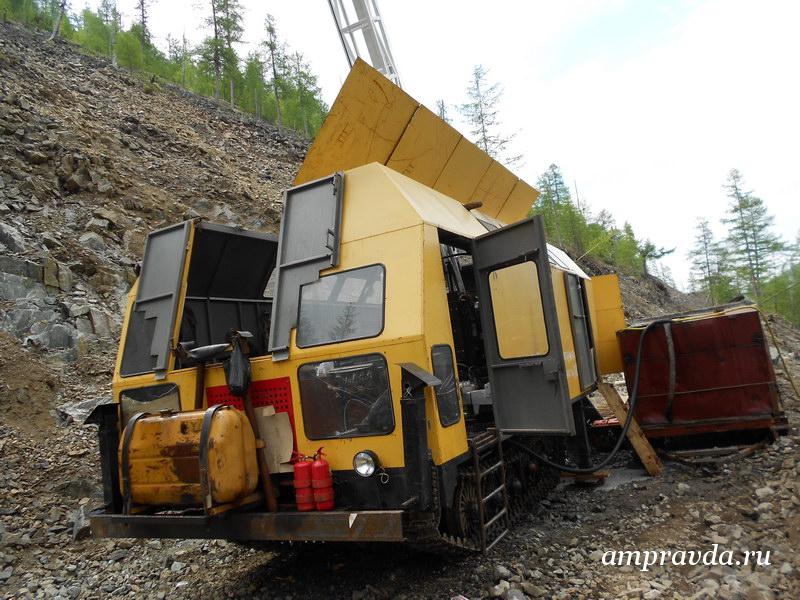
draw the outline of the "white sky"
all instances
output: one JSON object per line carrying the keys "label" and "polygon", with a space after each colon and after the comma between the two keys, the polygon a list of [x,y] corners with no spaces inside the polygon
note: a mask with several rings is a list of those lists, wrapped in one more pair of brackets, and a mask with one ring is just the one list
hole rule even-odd
{"label": "white sky", "polygon": [[[532,184],[553,161],[560,166],[568,184],[576,184],[593,211],[608,209],[620,224],[629,220],[638,236],[650,238],[658,245],[678,248],[665,260],[680,287],[687,284],[689,269],[686,254],[692,243],[696,218],[708,216],[718,236],[725,231],[718,221],[728,203],[722,188],[729,169],[736,166],[776,218],[776,231],[792,242],[800,229],[800,34],[800,3],[775,0],[675,0],[657,3],[644,0],[583,0],[532,2],[461,0],[379,0],[389,39],[405,91],[431,108],[440,97],[450,104],[462,103],[473,65],[480,63],[490,70],[489,78],[502,84],[505,92],[500,114],[506,133],[517,132],[514,151],[524,154],[524,164],[515,171]],[[332,103],[348,69],[326,0],[241,0],[247,14],[242,56],[264,39],[263,21],[268,11],[276,17],[279,35],[293,48],[304,53],[317,74],[327,103]],[[193,0],[153,0],[150,23],[157,43],[163,46],[168,32],[179,38],[184,31],[191,42],[201,41],[207,2]],[[134,0],[118,0],[126,24],[133,16]]]}

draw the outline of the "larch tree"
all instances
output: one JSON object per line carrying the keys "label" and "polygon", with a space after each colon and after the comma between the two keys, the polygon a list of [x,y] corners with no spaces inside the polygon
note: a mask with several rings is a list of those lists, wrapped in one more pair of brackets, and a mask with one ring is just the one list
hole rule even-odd
{"label": "larch tree", "polygon": [[439,99],[436,103],[436,111],[438,116],[446,123],[450,123],[450,120],[448,116],[447,106],[443,99]]}
{"label": "larch tree", "polygon": [[141,38],[141,42],[143,49],[149,48],[151,41],[151,36],[149,26],[149,11],[151,0],[136,0],[136,11],[141,29],[140,28]]}
{"label": "larch tree", "polygon": [[231,107],[235,107],[234,81],[236,76],[239,75],[238,58],[232,44],[240,42],[243,32],[243,22],[242,10],[239,0],[218,0],[218,22],[224,44],[223,58],[225,74],[229,81]]}
{"label": "larch tree", "polygon": [[695,242],[687,257],[691,260],[692,273],[693,281],[703,289],[705,290],[712,303],[717,303],[714,294],[713,278],[715,259],[715,243],[713,233],[711,230],[708,219],[704,219],[697,220]]}
{"label": "larch tree", "polygon": [[214,82],[213,89],[213,96],[215,100],[219,100],[222,70],[222,55],[223,43],[221,23],[222,16],[220,8],[221,0],[210,0],[211,15],[206,19],[206,24],[212,28],[212,37],[206,39],[201,50],[201,54],[205,60],[213,65]]}
{"label": "larch tree", "polygon": [[472,78],[467,89],[468,102],[459,106],[459,111],[467,120],[470,126],[470,132],[474,138],[477,146],[493,157],[508,165],[512,165],[519,162],[521,155],[513,156],[507,156],[508,147],[515,135],[505,136],[500,133],[500,124],[498,116],[498,106],[502,96],[502,91],[498,83],[490,84],[487,80],[488,71],[481,65],[476,65],[473,70]]}
{"label": "larch tree", "polygon": [[639,244],[639,253],[642,263],[643,275],[650,275],[648,268],[648,261],[652,260],[653,261],[660,259],[674,252],[676,248],[674,247],[670,249],[657,246],[649,240],[646,240]]}
{"label": "larch tree", "polygon": [[111,58],[113,66],[117,67],[117,57],[116,44],[117,36],[120,30],[121,25],[120,20],[120,15],[117,8],[116,0],[102,0],[99,10],[99,14],[107,28],[109,33],[108,38],[108,53]]}
{"label": "larch tree", "polygon": [[279,91],[279,78],[278,74],[281,64],[281,51],[278,40],[276,26],[274,16],[267,14],[265,24],[267,34],[267,38],[264,44],[267,50],[269,63],[272,74],[272,85],[275,98],[277,117],[277,123],[280,127],[282,124],[281,101]]}
{"label": "larch tree", "polygon": [[744,188],[743,178],[737,169],[731,169],[725,189],[730,200],[727,217],[721,220],[728,228],[727,241],[735,267],[746,284],[747,289],[757,301],[761,298],[762,285],[775,268],[777,255],[785,249],[785,245],[778,236],[772,232],[773,217],[769,215],[763,200]]}
{"label": "larch tree", "polygon": [[53,25],[53,29],[49,40],[52,41],[57,37],[58,37],[63,19],[64,19],[68,4],[67,0],[60,0],[58,7],[58,12]]}

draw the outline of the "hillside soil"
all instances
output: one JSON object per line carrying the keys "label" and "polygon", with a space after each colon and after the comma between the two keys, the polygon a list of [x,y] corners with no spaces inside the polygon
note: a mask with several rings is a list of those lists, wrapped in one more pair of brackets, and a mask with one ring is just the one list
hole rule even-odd
{"label": "hillside soil", "polygon": [[[800,401],[793,394],[781,366],[777,367],[780,389],[792,429],[789,435],[748,457],[701,468],[669,461],[661,478],[646,478],[629,451],[616,459],[611,480],[599,488],[564,485],[536,506],[490,554],[456,558],[426,555],[398,545],[287,545],[258,549],[222,541],[94,540],[87,533],[87,513],[102,505],[96,427],[76,421],[75,403],[91,405],[108,397],[122,310],[147,231],[188,217],[203,216],[218,222],[276,231],[284,188],[289,186],[308,144],[306,140],[170,86],[122,71],[61,41],[53,43],[10,24],[0,24],[0,461],[0,598],[278,598],[282,599],[441,598],[795,598],[800,597],[798,538],[800,532]],[[743,550],[769,552],[769,565],[668,565],[648,568],[603,565],[606,550],[710,551],[714,544],[740,558]],[[698,307],[698,299],[675,291],[653,278],[622,277],[623,295],[629,320]],[[772,320],[791,372],[800,379],[800,332],[779,319]]]}

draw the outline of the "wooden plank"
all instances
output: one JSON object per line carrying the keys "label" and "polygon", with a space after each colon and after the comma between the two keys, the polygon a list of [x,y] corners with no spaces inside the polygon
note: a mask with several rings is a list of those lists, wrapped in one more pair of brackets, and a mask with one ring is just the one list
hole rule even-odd
{"label": "wooden plank", "polygon": [[[663,469],[663,465],[660,459],[650,444],[635,418],[632,418],[627,434],[629,440],[649,475],[654,476],[660,475]],[[622,425],[627,418],[627,407],[623,402],[617,391],[609,383],[599,382],[597,388]]]}

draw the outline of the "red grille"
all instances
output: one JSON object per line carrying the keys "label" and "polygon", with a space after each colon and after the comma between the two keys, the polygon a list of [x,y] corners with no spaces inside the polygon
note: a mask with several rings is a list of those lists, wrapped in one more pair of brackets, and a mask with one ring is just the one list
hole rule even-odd
{"label": "red grille", "polygon": [[[274,407],[276,412],[284,412],[288,413],[293,432],[295,428],[292,400],[290,377],[253,381],[250,387],[251,400],[254,408],[270,405]],[[227,404],[240,410],[244,409],[242,399],[236,397],[231,394],[227,385],[206,388],[206,395],[209,407],[219,404]]]}

